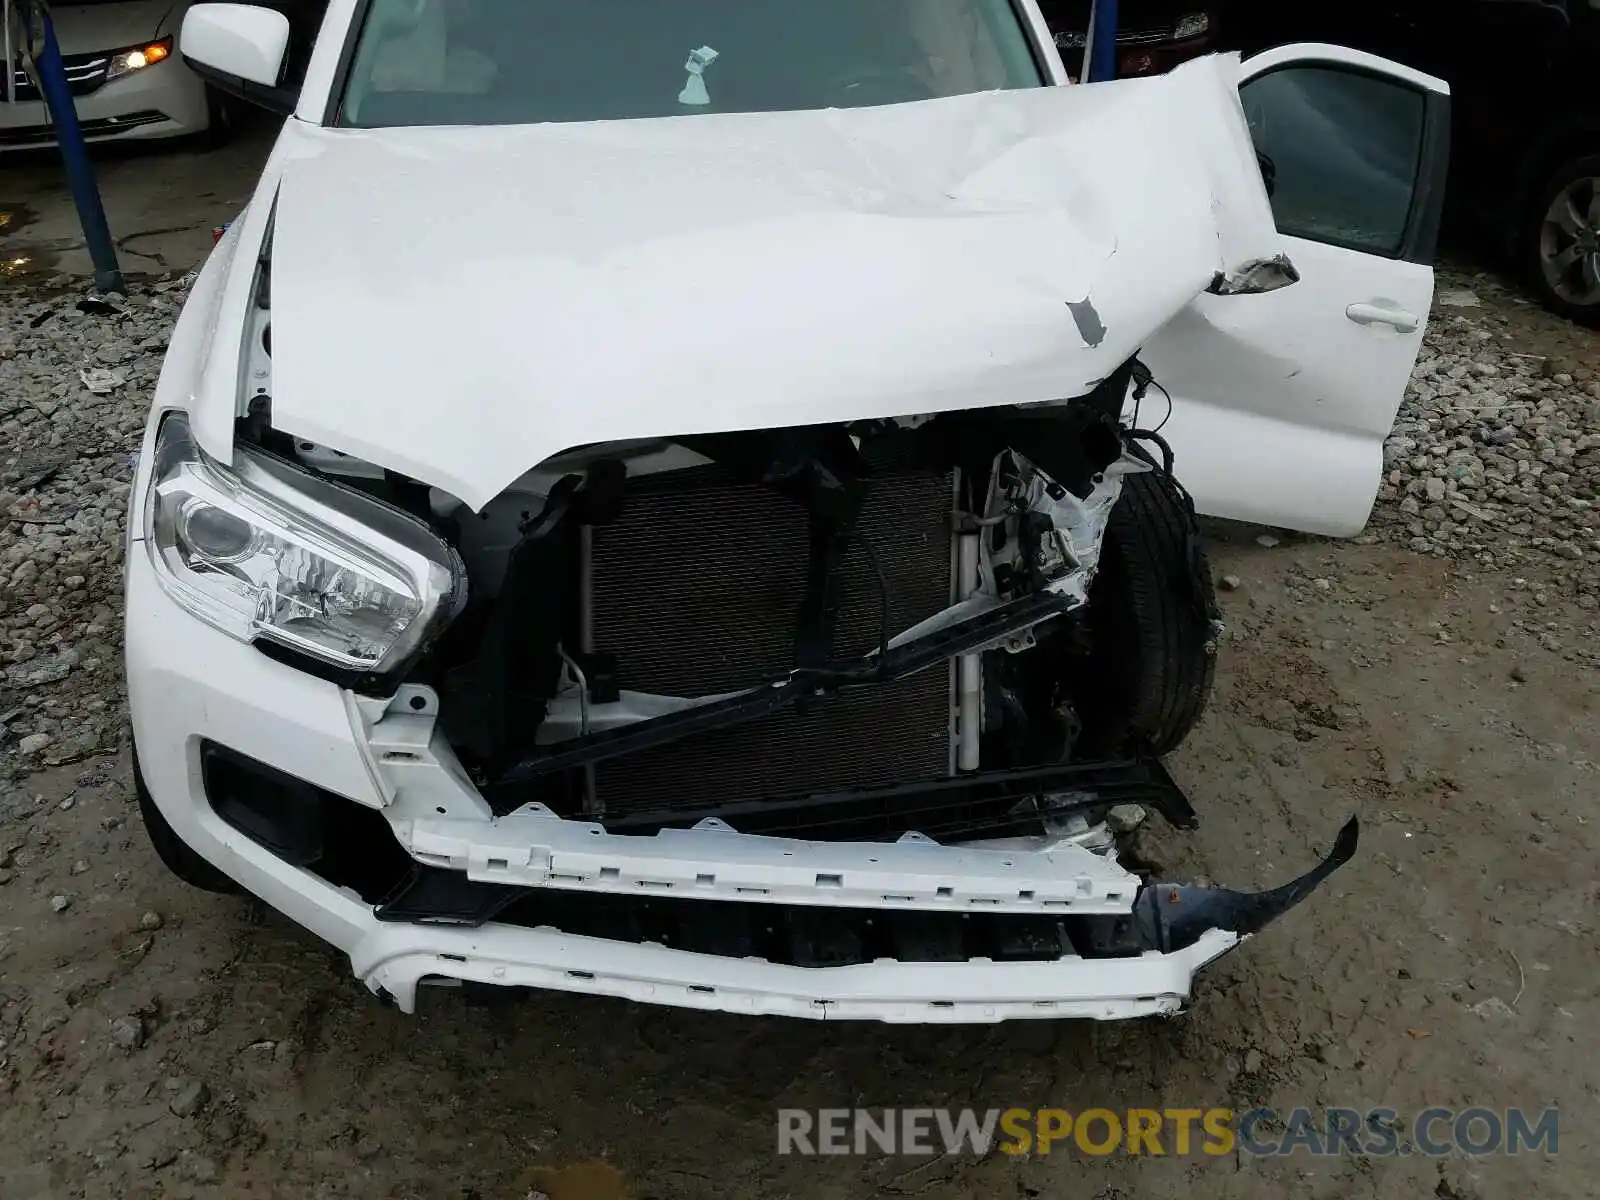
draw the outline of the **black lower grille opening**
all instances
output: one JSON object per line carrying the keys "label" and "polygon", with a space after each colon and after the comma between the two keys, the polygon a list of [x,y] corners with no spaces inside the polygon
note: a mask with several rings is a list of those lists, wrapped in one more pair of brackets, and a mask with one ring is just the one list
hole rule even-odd
{"label": "black lower grille opening", "polygon": [[[154,110],[144,110],[115,117],[83,119],[78,123],[86,138],[112,134],[136,127],[167,120],[166,115]],[[53,125],[37,125],[0,130],[0,145],[17,145],[44,140],[53,140],[57,134]]]}
{"label": "black lower grille opening", "polygon": [[1070,922],[1094,919],[1013,914],[924,912],[607,895],[532,889],[499,911],[495,923],[546,928],[613,941],[660,944],[669,948],[736,958],[753,957],[779,964],[819,968],[854,965],[885,959],[904,962],[963,962],[977,957],[1003,961],[1052,961],[1074,954]]}
{"label": "black lower grille opening", "polygon": [[373,904],[397,889],[410,875],[416,865],[396,840],[385,817],[379,812],[312,785],[250,757],[208,741],[201,750],[202,776],[207,801],[222,820],[283,860],[305,868],[335,886],[348,887]]}

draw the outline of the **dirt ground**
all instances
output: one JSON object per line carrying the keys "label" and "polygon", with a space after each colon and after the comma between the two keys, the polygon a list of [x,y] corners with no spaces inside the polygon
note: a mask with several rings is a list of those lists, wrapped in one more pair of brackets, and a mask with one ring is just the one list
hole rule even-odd
{"label": "dirt ground", "polygon": [[[604,1000],[544,996],[484,1009],[452,990],[428,993],[416,1018],[378,1006],[337,954],[257,904],[188,892],[161,869],[137,822],[124,755],[52,769],[0,795],[0,1198],[251,1196],[582,1200],[914,1196],[935,1200],[1386,1197],[1398,1200],[1595,1197],[1600,1155],[1590,1121],[1600,1089],[1600,958],[1596,942],[1600,848],[1600,622],[1571,586],[1593,561],[1489,571],[1384,545],[1291,539],[1263,548],[1252,530],[1218,526],[1212,545],[1229,630],[1212,710],[1172,765],[1203,817],[1193,835],[1145,826],[1139,848],[1171,877],[1269,886],[1309,866],[1351,812],[1364,821],[1360,855],[1308,903],[1207,971],[1193,1010],[1179,1019],[1118,1025],[1032,1023],[957,1029],[814,1024],[671,1012]],[[862,1107],[1354,1107],[1561,1107],[1560,1156],[1382,1160],[1090,1159],[1070,1150],[1030,1159],[785,1158],[774,1154],[776,1108]],[[1521,309],[1529,350],[1600,364],[1600,340]]]}
{"label": "dirt ground", "polygon": [[[0,831],[18,877],[0,893],[0,1196],[17,1197],[208,1195],[522,1197],[536,1187],[558,1200],[612,1197],[1141,1197],[1590,1197],[1600,1157],[1584,1121],[1600,1086],[1596,944],[1598,681],[1592,664],[1561,656],[1598,633],[1594,616],[1549,593],[1382,546],[1287,543],[1265,550],[1239,532],[1221,531],[1217,567],[1241,581],[1224,599],[1232,634],[1213,710],[1173,765],[1204,815],[1197,835],[1152,830],[1143,848],[1170,873],[1260,886],[1311,863],[1352,811],[1365,821],[1361,854],[1309,903],[1211,969],[1193,1011],[1179,1019],[1114,1026],[1054,1022],[948,1029],[793,1023],[660,1011],[607,1000],[536,998],[505,1007],[472,1007],[457,992],[430,992],[415,1019],[377,1006],[334,952],[250,902],[199,897],[164,875],[137,824],[124,760],[83,763],[34,777]],[[1429,1105],[1562,1107],[1561,1154],[1444,1161],[1093,1160],[1071,1153],[1030,1160],[797,1159],[774,1155],[776,1107],[971,1105],[1132,1108],[1386,1104],[1410,1115]],[[199,1083],[208,1101],[186,1119],[170,1110]],[[1546,625],[1571,645],[1554,652],[1539,641]],[[116,1026],[137,1016],[142,1039]]]}

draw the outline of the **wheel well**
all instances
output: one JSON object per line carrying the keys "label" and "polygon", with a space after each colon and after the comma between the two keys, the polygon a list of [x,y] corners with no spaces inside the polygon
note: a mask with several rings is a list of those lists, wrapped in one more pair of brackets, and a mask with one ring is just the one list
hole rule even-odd
{"label": "wheel well", "polygon": [[1577,123],[1560,125],[1543,135],[1524,156],[1518,168],[1517,184],[1513,199],[1513,215],[1519,240],[1531,217],[1530,207],[1538,203],[1547,181],[1564,164],[1575,159],[1600,154],[1600,116]]}

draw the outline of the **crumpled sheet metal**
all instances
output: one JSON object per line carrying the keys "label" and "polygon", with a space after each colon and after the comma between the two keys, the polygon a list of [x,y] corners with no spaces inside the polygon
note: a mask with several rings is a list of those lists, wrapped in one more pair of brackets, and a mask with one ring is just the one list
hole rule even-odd
{"label": "crumpled sheet metal", "polygon": [[914,414],[1074,397],[1088,391],[1217,278],[1283,254],[1237,95],[1238,58],[1215,55],[1151,80],[987,93],[876,108],[507,127],[329,130],[291,124],[273,240],[273,423],[281,429],[436,484],[478,508],[543,459],[577,444]]}

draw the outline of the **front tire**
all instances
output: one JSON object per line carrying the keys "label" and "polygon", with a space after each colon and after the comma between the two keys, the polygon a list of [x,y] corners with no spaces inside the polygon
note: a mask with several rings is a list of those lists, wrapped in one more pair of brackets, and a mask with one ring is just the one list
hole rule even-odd
{"label": "front tire", "polygon": [[1081,759],[1166,754],[1179,747],[1201,718],[1212,692],[1217,653],[1216,605],[1210,570],[1191,503],[1176,482],[1159,470],[1129,476],[1110,518],[1085,615],[1089,650],[1074,673],[1073,702],[1082,728],[1075,756]]}
{"label": "front tire", "polygon": [[207,84],[205,88],[205,93],[208,122],[206,130],[196,136],[200,150],[207,152],[221,148],[233,140],[237,127],[235,103],[231,97]]}

